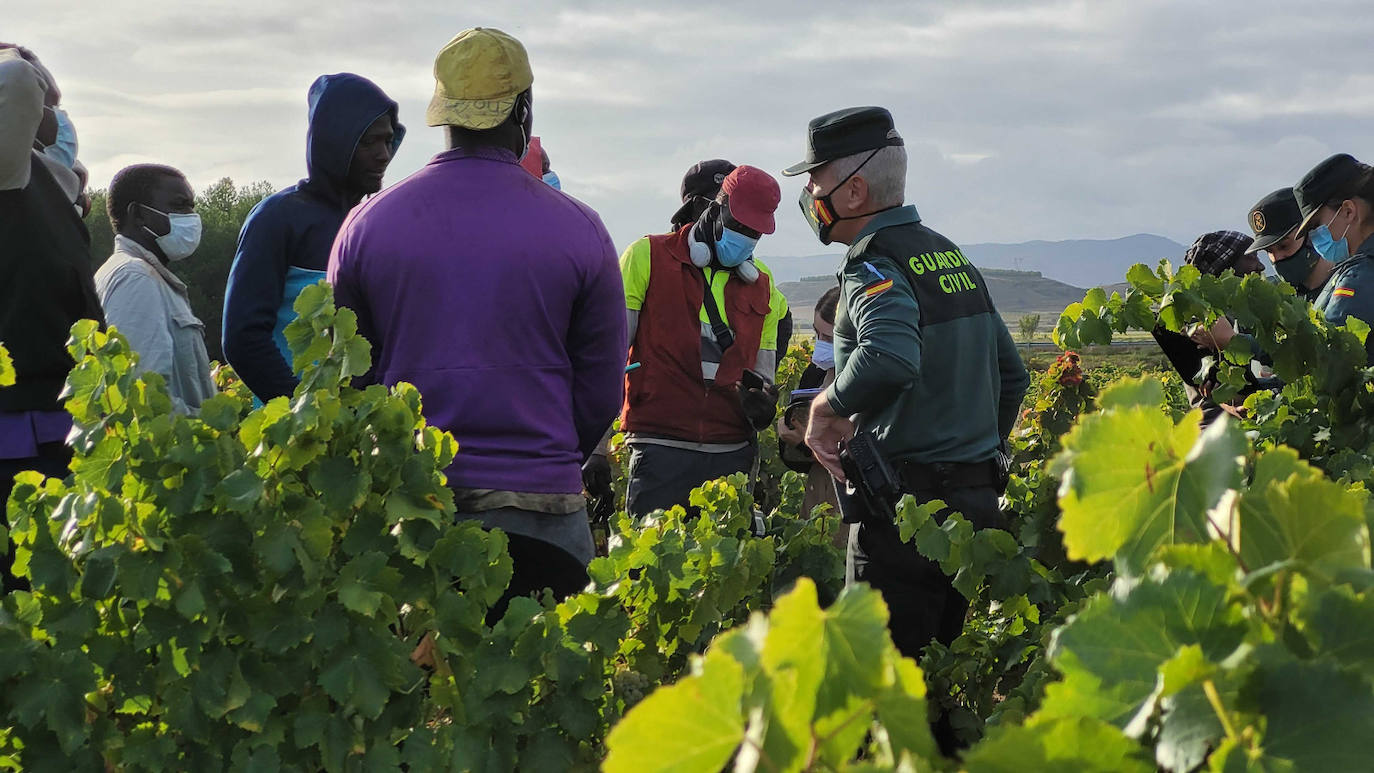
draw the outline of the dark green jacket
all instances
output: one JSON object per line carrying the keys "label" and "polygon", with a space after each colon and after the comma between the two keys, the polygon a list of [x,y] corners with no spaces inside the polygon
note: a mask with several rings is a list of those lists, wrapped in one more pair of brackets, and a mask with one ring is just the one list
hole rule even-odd
{"label": "dark green jacket", "polygon": [[[1355,254],[1337,265],[1313,304],[1329,323],[1342,326],[1352,316],[1374,327],[1374,237],[1370,237],[1356,250]],[[1369,361],[1374,364],[1374,334],[1370,334],[1365,343]]]}
{"label": "dark green jacket", "polygon": [[878,214],[862,231],[849,250],[840,273],[841,295],[835,326],[837,378],[825,394],[836,414],[857,417],[857,428],[873,431],[889,461],[944,462],[977,462],[992,459],[1001,440],[1011,431],[1030,380],[1009,331],[996,311],[982,277],[951,241],[922,225],[915,207],[908,206]]}

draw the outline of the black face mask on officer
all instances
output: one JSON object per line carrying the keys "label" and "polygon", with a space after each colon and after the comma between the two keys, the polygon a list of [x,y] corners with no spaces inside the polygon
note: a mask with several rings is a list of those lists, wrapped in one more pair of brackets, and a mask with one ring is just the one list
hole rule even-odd
{"label": "black face mask on officer", "polygon": [[1317,264],[1320,257],[1308,241],[1304,241],[1303,245],[1293,254],[1282,260],[1274,262],[1274,268],[1281,277],[1300,292],[1305,292],[1309,289],[1305,285],[1305,281]]}
{"label": "black face mask on officer", "polygon": [[897,207],[888,207],[871,212],[843,217],[836,216],[832,197],[835,192],[858,173],[864,166],[876,156],[880,149],[874,151],[852,172],[819,198],[811,193],[809,186],[803,189],[799,197],[799,204],[808,223],[822,244],[828,245],[832,243],[831,234],[835,223],[846,220],[858,219],[871,216]]}

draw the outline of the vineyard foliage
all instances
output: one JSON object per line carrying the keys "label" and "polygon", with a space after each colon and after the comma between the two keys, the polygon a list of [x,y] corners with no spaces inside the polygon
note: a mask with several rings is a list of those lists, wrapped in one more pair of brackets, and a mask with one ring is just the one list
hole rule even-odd
{"label": "vineyard foliage", "polygon": [[[946,570],[973,603],[965,632],[948,648],[932,644],[922,659],[930,697],[972,744],[959,761],[908,758],[911,769],[949,767],[972,771],[1095,770],[1330,771],[1368,768],[1374,695],[1369,653],[1374,641],[1374,575],[1370,569],[1368,384],[1360,322],[1332,328],[1289,291],[1258,278],[1209,277],[1163,264],[1157,271],[1135,266],[1126,296],[1095,291],[1065,311],[1054,334],[1061,345],[1105,344],[1125,330],[1186,329],[1227,313],[1252,333],[1217,362],[1222,382],[1239,391],[1252,355],[1270,361],[1285,385],[1280,393],[1259,392],[1246,399],[1243,421],[1222,420],[1202,432],[1199,413],[1187,411],[1176,379],[1118,377],[1109,386],[1083,372],[1079,356],[1067,351],[1037,381],[1013,439],[1016,469],[1005,499],[1016,533],[973,531],[961,517],[932,522],[930,508],[905,501],[899,514],[903,535]],[[652,698],[629,714],[625,727],[651,727],[670,712]],[[853,769],[904,765],[871,749]],[[773,694],[769,712],[787,713],[793,696]],[[806,757],[801,765],[776,765],[768,769],[833,769]],[[887,727],[876,716],[869,737],[880,738]]]}
{"label": "vineyard foliage", "polygon": [[[710,482],[693,494],[701,519],[676,508],[636,523],[622,513],[607,530],[607,555],[592,561],[587,589],[562,602],[519,598],[489,621],[511,573],[502,533],[456,522],[441,470],[461,451],[451,436],[425,425],[419,393],[411,386],[351,388],[370,360],[350,310],[336,309],[324,283],[302,293],[288,335],[303,382],[295,395],[256,408],[230,371],[197,417],[173,416],[160,376],[140,374],[122,336],[82,322],[73,329],[74,368],[64,397],[75,420],[73,474],[65,482],[21,474],[10,504],[16,567],[34,586],[0,602],[0,769],[506,770],[767,771],[835,770],[1312,771],[1363,769],[1374,747],[1374,584],[1370,561],[1371,394],[1359,323],[1334,329],[1285,289],[1256,278],[1214,277],[1135,266],[1125,295],[1093,291],[1061,317],[1053,335],[1065,347],[1109,343],[1114,333],[1212,322],[1225,311],[1246,330],[1218,361],[1218,401],[1240,392],[1251,357],[1271,363],[1284,388],[1247,396],[1242,415],[1201,429],[1175,378],[1088,370],[1068,351],[1036,380],[1013,438],[1014,473],[1004,501],[1010,530],[975,530],[959,515],[937,520],[940,503],[903,502],[897,515],[902,535],[941,566],[972,604],[964,633],[948,647],[932,643],[918,664],[898,654],[886,634],[882,597],[864,586],[845,589],[833,513],[799,514],[803,479],[776,466],[776,439],[765,437],[759,475]],[[968,746],[958,760],[940,756],[927,723],[942,713]],[[806,359],[798,349],[779,371],[796,376]],[[13,375],[0,348],[0,385]]]}
{"label": "vineyard foliage", "polygon": [[[753,509],[743,477],[709,484],[695,495],[713,516],[688,523],[679,508],[632,528],[623,518],[608,556],[593,562],[589,588],[559,605],[519,598],[493,626],[485,620],[511,575],[503,534],[452,521],[452,498],[440,473],[459,450],[450,436],[424,424],[419,394],[408,385],[354,389],[346,384],[368,367],[368,348],[349,309],[335,309],[326,284],[302,292],[288,337],[304,380],[295,395],[257,408],[228,371],[221,372],[224,389],[193,418],[173,414],[160,376],[139,374],[122,335],[80,322],[73,331],[74,370],[64,397],[75,420],[73,476],[65,482],[22,473],[10,503],[16,570],[31,579],[34,591],[11,593],[0,604],[0,768],[29,770],[116,769],[509,770],[518,763],[552,769],[593,768],[604,755],[602,738],[625,709],[656,683],[675,681],[710,639],[762,608],[809,563],[825,567],[835,519],[768,518],[769,535],[752,537]],[[800,483],[790,478],[782,489],[794,508],[801,498]],[[427,664],[417,665],[410,656],[427,639],[432,646]],[[817,579],[833,599],[841,579],[832,573]]]}

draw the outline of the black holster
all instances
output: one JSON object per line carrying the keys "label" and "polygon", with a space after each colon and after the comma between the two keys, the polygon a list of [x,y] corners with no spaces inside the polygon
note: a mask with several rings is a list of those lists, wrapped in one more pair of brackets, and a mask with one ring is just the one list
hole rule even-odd
{"label": "black holster", "polygon": [[[876,514],[885,514],[889,521],[895,520],[897,506],[902,494],[902,483],[897,473],[883,456],[875,438],[869,431],[859,431],[853,436],[841,453],[840,460],[846,477],[866,507],[859,509]],[[844,521],[848,523],[859,523],[862,517],[846,511]]]}

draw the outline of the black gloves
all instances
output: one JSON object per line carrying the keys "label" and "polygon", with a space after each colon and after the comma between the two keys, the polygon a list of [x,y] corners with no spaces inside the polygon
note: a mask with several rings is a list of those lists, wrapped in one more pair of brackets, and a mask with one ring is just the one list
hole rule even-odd
{"label": "black gloves", "polygon": [[778,399],[778,390],[776,386],[766,383],[763,387],[741,388],[739,393],[742,407],[745,417],[755,431],[762,431],[773,424],[776,416]]}
{"label": "black gloves", "polygon": [[612,486],[612,471],[608,457],[600,454],[592,454],[582,467],[582,478],[586,492],[592,504],[591,521],[595,523],[608,523],[615,510],[615,496]]}

